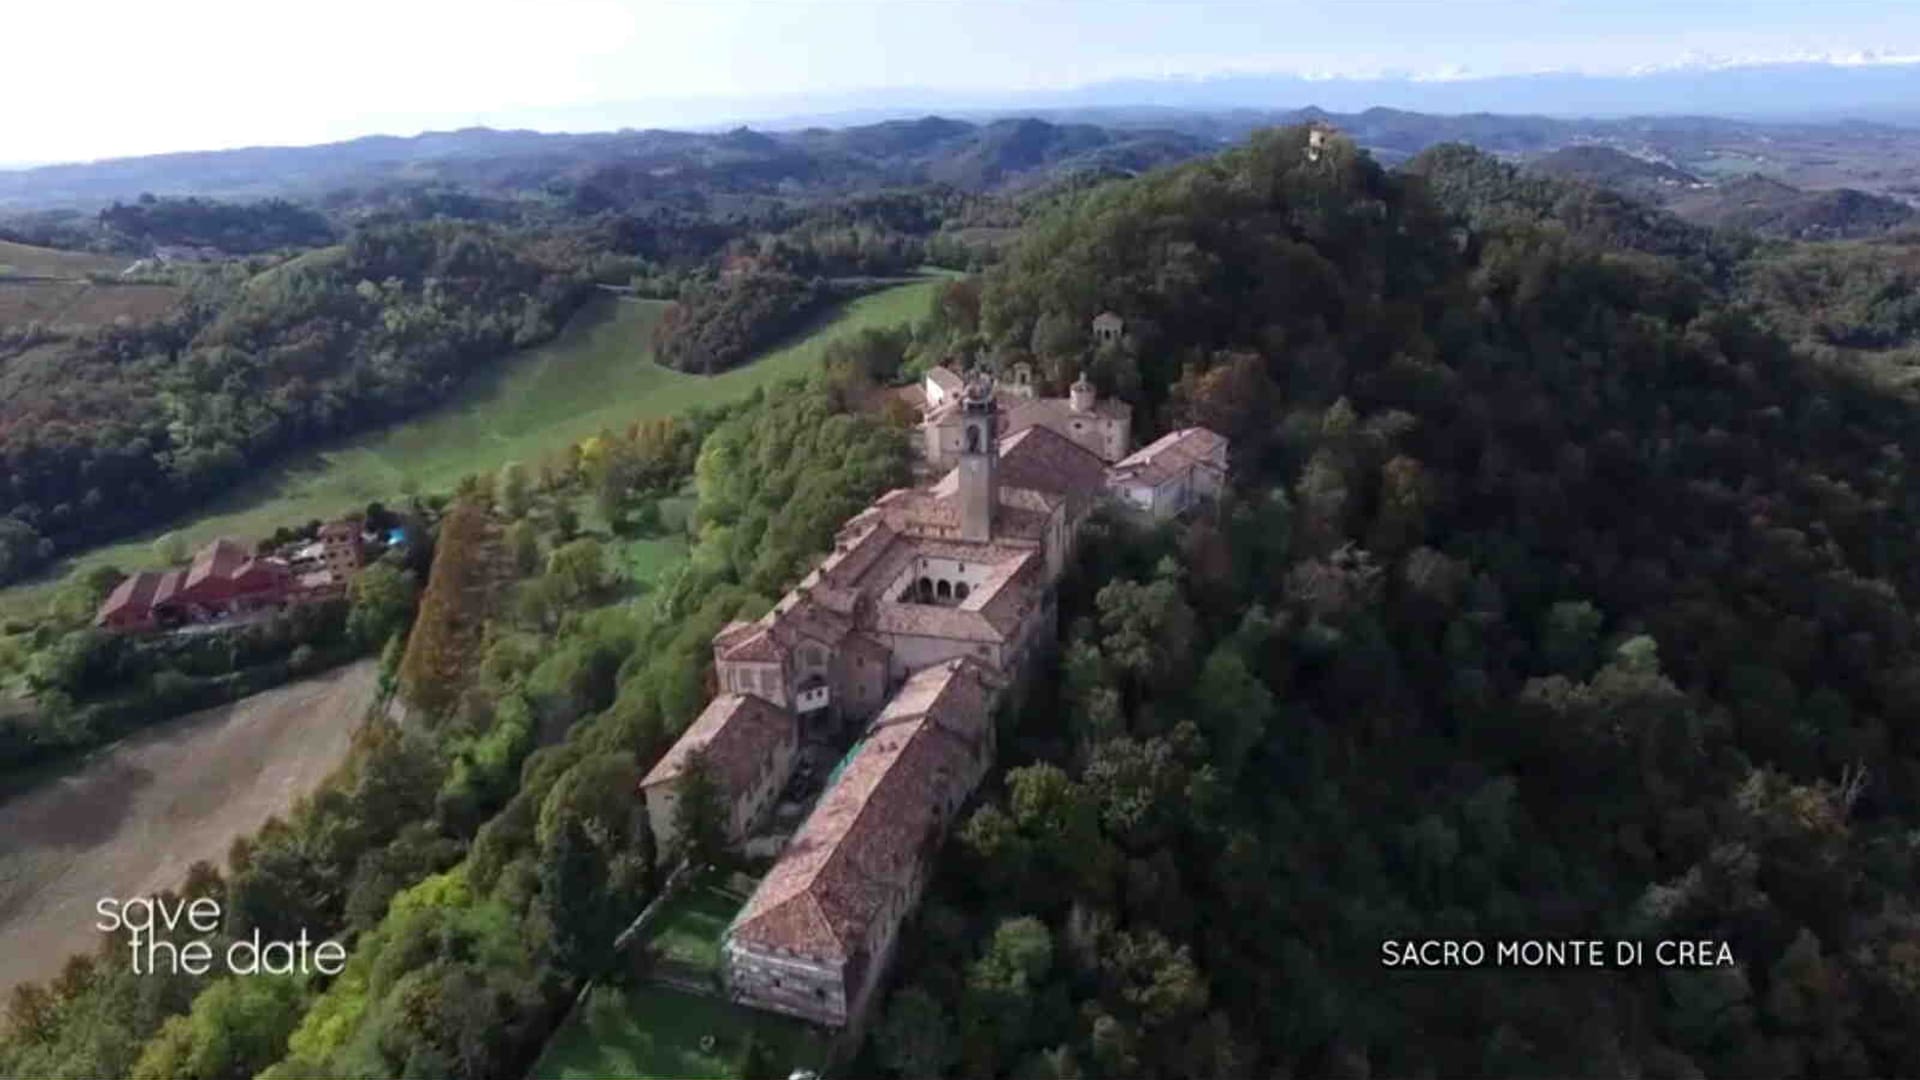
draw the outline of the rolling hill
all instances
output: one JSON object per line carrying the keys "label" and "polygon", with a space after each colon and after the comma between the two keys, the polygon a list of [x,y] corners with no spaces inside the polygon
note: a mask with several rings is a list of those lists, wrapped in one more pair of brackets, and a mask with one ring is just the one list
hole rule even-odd
{"label": "rolling hill", "polygon": [[1588,144],[1564,147],[1533,160],[1530,164],[1531,170],[1550,177],[1585,181],[1633,195],[1662,199],[1675,192],[1707,186],[1700,178],[1664,162],[1637,157],[1612,147]]}
{"label": "rolling hill", "polygon": [[1805,240],[1848,239],[1876,236],[1914,223],[1920,214],[1902,201],[1849,188],[1808,191],[1756,174],[1722,184],[1679,192],[1666,201],[1671,210],[1701,224],[1750,230],[1764,235]]}
{"label": "rolling hill", "polygon": [[1025,119],[979,124],[929,117],[850,128],[768,133],[741,128],[716,135],[654,130],[575,135],[478,128],[401,137],[380,136],[308,147],[269,147],[162,155],[0,172],[0,210],[23,211],[54,206],[98,206],[148,193],[254,199],[280,195],[314,197],[326,192],[398,182],[456,184],[483,193],[569,194],[586,182],[624,178],[628,186],[655,195],[703,197],[719,192],[842,192],[932,181],[976,189],[1088,168],[1115,166],[1137,169],[1188,158],[1213,148],[1205,137],[1165,130],[1134,131]]}

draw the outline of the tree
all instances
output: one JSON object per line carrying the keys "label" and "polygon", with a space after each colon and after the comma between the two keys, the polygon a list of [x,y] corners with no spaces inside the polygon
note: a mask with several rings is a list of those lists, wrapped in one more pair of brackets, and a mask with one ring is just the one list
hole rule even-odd
{"label": "tree", "polygon": [[1081,349],[1084,341],[1079,324],[1068,315],[1054,310],[1047,310],[1036,320],[1028,349],[1036,356],[1043,358],[1070,356]]}
{"label": "tree", "polygon": [[131,1073],[138,1080],[208,1080],[252,1076],[281,1057],[304,1003],[298,979],[284,976],[256,975],[217,979],[195,999],[190,1015],[172,1017],[148,1046]]}
{"label": "tree", "polygon": [[115,680],[123,649],[120,639],[86,626],[62,635],[51,644],[35,653],[29,662],[28,679],[37,690],[56,690],[77,697],[109,687]]}
{"label": "tree", "polygon": [[1272,693],[1248,668],[1238,649],[1228,643],[1216,648],[1203,666],[1195,692],[1196,714],[1213,747],[1212,759],[1230,784],[1237,778],[1248,754],[1264,736],[1276,710]]}
{"label": "tree", "polygon": [[503,517],[516,522],[525,516],[530,504],[530,482],[525,466],[516,461],[508,463],[502,467],[495,491],[496,508]]}
{"label": "tree", "polygon": [[412,614],[416,590],[413,573],[396,568],[382,560],[365,567],[353,578],[349,591],[352,604],[347,623],[348,634],[357,644],[369,648],[404,632]]}
{"label": "tree", "polygon": [[540,886],[539,905],[550,934],[550,944],[557,967],[575,976],[590,976],[606,963],[614,935],[618,932],[605,896],[608,882],[608,868],[604,853],[590,838],[585,823],[574,817],[561,822],[543,844],[537,868]]}
{"label": "tree", "polygon": [[1590,674],[1596,659],[1599,634],[1603,621],[1602,615],[1591,603],[1584,601],[1562,601],[1554,604],[1548,611],[1541,633],[1541,654],[1549,670],[1565,674],[1572,678],[1583,678]]}
{"label": "tree", "polygon": [[533,523],[524,517],[513,522],[507,529],[504,537],[510,559],[517,573],[523,577],[536,572],[540,564],[540,545]]}
{"label": "tree", "polygon": [[174,532],[167,532],[154,540],[152,545],[155,556],[163,563],[169,565],[177,565],[186,561],[188,548],[185,538]]}
{"label": "tree", "polygon": [[996,928],[990,948],[982,962],[1004,982],[1020,980],[1031,986],[1041,983],[1052,969],[1054,954],[1052,937],[1045,924],[1031,915],[1002,921]]}
{"label": "tree", "polygon": [[1125,580],[1111,582],[1102,588],[1097,596],[1102,653],[1117,670],[1132,679],[1134,686],[1143,691],[1161,688],[1188,659],[1195,620],[1176,582],[1162,576],[1148,584]]}
{"label": "tree", "polygon": [[698,867],[713,864],[726,849],[727,841],[725,796],[704,754],[697,751],[689,755],[678,783],[677,799],[672,826],[674,841],[673,859]]}
{"label": "tree", "polygon": [[564,603],[579,603],[595,597],[605,589],[607,584],[604,550],[598,541],[590,537],[574,540],[559,547],[549,557],[547,574],[559,583],[560,597]]}
{"label": "tree", "polygon": [[935,997],[919,986],[909,986],[897,991],[890,997],[884,1018],[874,1034],[876,1054],[883,1065],[907,1077],[942,1077],[958,1058],[958,1045],[951,1017]]}

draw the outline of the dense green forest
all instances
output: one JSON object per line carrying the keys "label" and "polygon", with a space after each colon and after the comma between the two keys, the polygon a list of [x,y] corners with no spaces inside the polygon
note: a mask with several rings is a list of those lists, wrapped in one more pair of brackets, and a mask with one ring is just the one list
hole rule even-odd
{"label": "dense green forest", "polygon": [[[954,351],[1080,370],[1135,404],[1138,436],[1201,422],[1233,438],[1234,486],[1216,510],[1156,530],[1101,517],[1061,591],[1062,638],[1025,709],[1007,717],[999,766],[949,845],[853,1075],[1060,1077],[1382,1075],[1880,1076],[1920,1074],[1920,916],[1912,835],[1920,823],[1920,659],[1914,404],[1832,347],[1903,348],[1911,285],[1899,245],[1798,247],[1698,228],[1601,190],[1531,176],[1465,148],[1441,148],[1389,173],[1339,139],[1310,161],[1304,129],[1281,129],[1209,160],[1117,183],[1070,185],[1025,204],[1021,241],[981,277],[945,287],[917,331],[845,343],[811,387],[618,437],[570,469],[474,478],[460,492],[434,558],[456,583],[512,568],[481,609],[429,588],[414,630],[408,695],[431,704],[417,728],[371,727],[336,780],[184,889],[223,898],[230,934],[297,929],[353,938],[349,969],[331,982],[133,978],[109,949],[9,1002],[0,1075],[521,1077],[608,939],[653,894],[670,853],[649,851],[632,787],[707,698],[712,632],[765,609],[852,511],[908,475],[903,433],[854,409],[860,387]],[[1724,939],[1734,968],[1406,972],[1381,965],[1383,940],[1474,937]],[[691,480],[698,493],[689,558],[659,582],[624,581],[570,507],[592,494],[611,526]],[[1099,310],[1124,313],[1130,344],[1094,351],[1084,329]]]}
{"label": "dense green forest", "polygon": [[724,276],[716,282],[688,284],[657,325],[654,334],[655,355],[660,362],[676,369],[711,375],[737,365],[764,347],[795,331],[811,316],[820,310],[835,295],[823,281],[777,272],[756,272]]}
{"label": "dense green forest", "polygon": [[[1059,679],[1016,722],[1001,782],[964,825],[871,1046],[869,1064],[903,1073],[988,1076],[1403,1075],[1875,1076],[1918,1072],[1914,829],[1920,757],[1907,723],[1920,709],[1912,539],[1920,500],[1903,462],[1919,449],[1910,403],[1798,357],[1710,276],[1724,248],[1711,236],[1678,246],[1664,223],[1610,213],[1586,191],[1548,187],[1467,150],[1448,150],[1397,176],[1341,149],[1310,164],[1297,131],[1267,135],[1214,161],[1097,192],[1034,229],[986,287],[981,323],[1006,348],[1023,345],[1050,314],[1074,326],[1102,307],[1151,318],[1142,385],[1169,421],[1203,420],[1235,435],[1236,491],[1216,514],[1151,536],[1116,527],[1096,539],[1065,597]],[[1383,940],[1632,937],[1727,941],[1735,968],[1409,972],[1382,966]]]}
{"label": "dense green forest", "polygon": [[315,210],[278,198],[252,203],[231,203],[199,198],[157,198],[149,194],[130,204],[117,203],[99,212],[98,223],[116,249],[143,251],[151,248],[178,245],[212,249],[232,256],[323,246],[334,240],[333,229],[325,216]]}

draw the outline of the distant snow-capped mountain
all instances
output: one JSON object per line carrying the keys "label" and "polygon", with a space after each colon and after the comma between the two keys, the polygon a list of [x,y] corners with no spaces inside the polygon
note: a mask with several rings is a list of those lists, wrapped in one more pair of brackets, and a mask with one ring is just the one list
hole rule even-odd
{"label": "distant snow-capped mountain", "polygon": [[1208,77],[1122,80],[1069,89],[1022,94],[1014,104],[1025,107],[1090,107],[1143,104],[1210,109],[1241,107],[1287,108],[1314,105],[1340,112],[1382,107],[1444,113],[1517,112],[1556,116],[1701,115],[1765,118],[1852,118],[1920,121],[1920,57],[1858,53],[1756,63],[1738,58],[1694,56],[1678,62],[1627,72],[1603,73],[1562,70],[1480,75],[1458,67],[1417,74],[1377,75],[1228,74]]}

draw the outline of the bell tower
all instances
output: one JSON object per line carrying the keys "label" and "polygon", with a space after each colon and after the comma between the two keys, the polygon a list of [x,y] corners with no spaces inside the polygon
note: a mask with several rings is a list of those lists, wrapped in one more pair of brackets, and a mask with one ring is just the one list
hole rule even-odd
{"label": "bell tower", "polygon": [[958,467],[958,481],[961,516],[961,535],[965,540],[983,542],[992,540],[993,519],[997,502],[998,418],[992,379],[983,373],[977,373],[968,380],[963,391],[961,409],[963,439]]}

